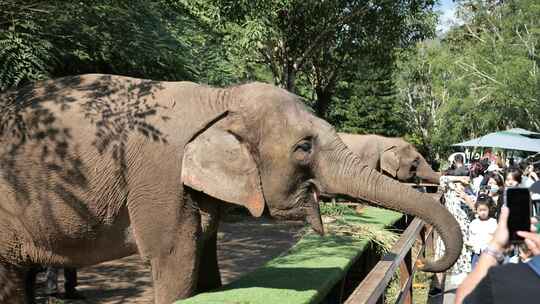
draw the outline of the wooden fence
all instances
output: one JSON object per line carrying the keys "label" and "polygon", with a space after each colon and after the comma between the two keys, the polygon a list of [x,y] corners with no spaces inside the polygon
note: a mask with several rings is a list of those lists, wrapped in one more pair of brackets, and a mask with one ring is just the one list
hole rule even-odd
{"label": "wooden fence", "polygon": [[[392,248],[375,266],[366,277],[347,299],[345,304],[376,303],[381,299],[389,283],[399,267],[399,277],[401,288],[396,303],[401,303],[412,304],[412,287],[414,276],[419,258],[425,257],[426,249],[433,250],[434,231],[431,226],[426,224],[418,218],[414,218],[397,242]],[[420,248],[413,258],[413,248],[418,237],[422,243]]]}

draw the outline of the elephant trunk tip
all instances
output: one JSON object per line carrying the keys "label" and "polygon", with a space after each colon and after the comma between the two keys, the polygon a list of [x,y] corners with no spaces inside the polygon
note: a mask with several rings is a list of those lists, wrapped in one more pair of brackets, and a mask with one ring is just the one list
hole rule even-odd
{"label": "elephant trunk tip", "polygon": [[[452,267],[458,259],[461,254],[463,243],[463,239],[459,225],[455,220],[438,227],[433,228],[438,232],[444,243],[444,252],[443,256],[436,260],[433,258],[428,258],[420,259],[415,263],[419,270],[426,272],[438,273],[446,271]],[[453,246],[447,247],[448,239],[452,236],[458,238]],[[446,229],[442,229],[442,227],[446,227]]]}
{"label": "elephant trunk tip", "polygon": [[447,265],[449,266],[443,265],[439,262],[441,261],[434,261],[430,259],[426,260],[427,259],[419,259],[416,263],[417,269],[421,271],[426,272],[437,273],[444,272],[449,269],[452,265],[453,264]]}

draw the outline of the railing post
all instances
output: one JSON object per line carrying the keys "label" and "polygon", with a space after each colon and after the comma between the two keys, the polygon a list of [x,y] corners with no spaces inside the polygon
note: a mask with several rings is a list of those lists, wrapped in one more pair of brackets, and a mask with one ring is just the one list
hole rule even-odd
{"label": "railing post", "polygon": [[[400,264],[400,285],[403,289],[406,285],[411,276],[412,264],[412,253],[411,255],[412,250],[410,248],[403,260]],[[405,297],[403,303],[408,304],[412,304],[412,285],[411,283],[409,287],[407,290],[403,290],[404,294],[405,292]]]}
{"label": "railing post", "polygon": [[431,230],[431,232],[425,239],[425,245],[424,258],[428,255],[435,255],[438,232],[430,225],[426,225],[426,232],[430,230]]}

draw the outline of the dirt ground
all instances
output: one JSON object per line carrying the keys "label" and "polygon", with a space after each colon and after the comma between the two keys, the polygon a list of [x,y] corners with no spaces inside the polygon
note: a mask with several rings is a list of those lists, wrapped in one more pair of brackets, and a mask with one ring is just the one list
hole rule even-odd
{"label": "dirt ground", "polygon": [[[265,218],[259,219],[245,218],[239,221],[221,223],[218,235],[218,256],[222,278],[225,285],[243,274],[254,270],[293,246],[300,236],[300,232],[304,225],[300,222],[279,222]],[[125,258],[104,263],[79,270],[78,275],[79,284],[78,289],[87,299],[77,301],[64,299],[63,303],[83,304],[90,303],[104,303],[108,304],[125,303],[153,303],[153,295],[150,271],[136,254]],[[38,278],[38,303],[48,303],[42,295],[44,277],[42,273]],[[63,287],[63,275],[60,275],[59,285]]]}

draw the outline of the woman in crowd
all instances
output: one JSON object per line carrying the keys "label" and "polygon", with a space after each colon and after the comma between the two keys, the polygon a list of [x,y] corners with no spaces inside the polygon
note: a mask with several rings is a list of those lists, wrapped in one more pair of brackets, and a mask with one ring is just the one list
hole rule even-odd
{"label": "woman in crowd", "polygon": [[471,189],[472,189],[475,195],[478,195],[483,178],[484,180],[484,175],[483,175],[486,168],[483,166],[482,162],[478,161],[474,161],[476,162],[473,162],[470,168]]}
{"label": "woman in crowd", "polygon": [[518,187],[522,182],[522,174],[520,170],[516,168],[508,169],[505,175],[505,187]]}
{"label": "woman in crowd", "polygon": [[529,187],[535,182],[539,180],[538,174],[535,172],[534,167],[532,164],[524,163],[525,169],[524,167],[523,173],[521,186],[524,187]]}
{"label": "woman in crowd", "polygon": [[502,195],[504,188],[504,183],[503,179],[500,174],[496,171],[491,171],[486,174],[485,178],[487,194],[491,197],[495,205],[494,207],[495,211],[495,216],[497,217],[503,202]]}

